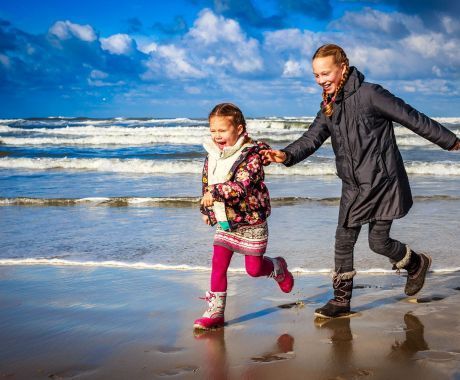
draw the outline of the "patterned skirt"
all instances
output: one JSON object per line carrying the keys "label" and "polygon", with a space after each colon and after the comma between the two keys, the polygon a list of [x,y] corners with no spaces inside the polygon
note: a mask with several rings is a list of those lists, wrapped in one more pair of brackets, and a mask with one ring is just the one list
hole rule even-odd
{"label": "patterned skirt", "polygon": [[218,225],[214,238],[214,245],[222,246],[232,251],[247,255],[260,256],[265,253],[268,241],[268,228],[267,221],[256,225],[249,225],[239,226],[233,231],[224,231]]}

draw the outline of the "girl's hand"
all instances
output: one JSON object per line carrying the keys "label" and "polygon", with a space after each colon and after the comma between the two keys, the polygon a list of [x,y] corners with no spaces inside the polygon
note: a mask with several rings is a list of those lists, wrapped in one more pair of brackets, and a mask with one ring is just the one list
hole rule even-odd
{"label": "girl's hand", "polygon": [[203,213],[201,216],[204,223],[208,225],[210,225],[210,223],[209,219],[207,215],[203,215]]}
{"label": "girl's hand", "polygon": [[287,158],[285,153],[283,151],[277,150],[260,150],[260,154],[262,158],[264,166],[265,165],[267,165],[272,162],[278,163],[282,163],[286,161]]}
{"label": "girl's hand", "polygon": [[450,149],[448,150],[451,151],[460,150],[460,139],[457,139],[457,140],[453,147]]}
{"label": "girl's hand", "polygon": [[210,192],[206,192],[203,196],[201,200],[201,205],[203,205],[205,207],[211,207],[213,204],[213,198],[211,193]]}

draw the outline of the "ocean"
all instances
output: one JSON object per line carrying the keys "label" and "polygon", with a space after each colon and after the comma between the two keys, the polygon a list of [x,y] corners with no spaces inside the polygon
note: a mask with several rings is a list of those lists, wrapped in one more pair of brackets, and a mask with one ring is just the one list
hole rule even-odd
{"label": "ocean", "polygon": [[[207,120],[201,119],[178,118],[172,119],[122,118],[102,119],[52,117],[46,118],[0,120],[0,265],[76,265],[87,268],[109,266],[156,270],[182,270],[209,271],[212,248],[213,228],[202,223],[198,208],[201,189],[201,173],[205,152],[201,143],[208,134]],[[273,211],[269,221],[270,235],[267,256],[285,256],[290,267],[298,274],[327,273],[332,270],[334,241],[341,184],[336,175],[334,156],[329,140],[316,153],[303,162],[291,168],[273,164],[266,168],[266,182],[272,198]],[[425,251],[433,256],[433,271],[460,271],[460,152],[446,152],[401,126],[395,124],[395,135],[409,175],[415,204],[407,216],[394,222],[391,236],[408,244],[416,251]],[[293,141],[307,129],[314,118],[273,117],[248,119],[248,131],[253,138],[265,141],[278,150]],[[392,270],[387,259],[370,251],[367,241],[367,227],[364,227],[355,250],[355,266],[358,272],[385,273]],[[440,122],[460,137],[460,118],[437,118]],[[236,254],[230,270],[236,272],[244,272],[244,260]]]}

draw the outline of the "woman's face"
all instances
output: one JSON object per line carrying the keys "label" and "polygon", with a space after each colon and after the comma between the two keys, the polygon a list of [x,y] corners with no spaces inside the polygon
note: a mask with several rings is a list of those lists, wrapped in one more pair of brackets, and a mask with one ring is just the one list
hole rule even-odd
{"label": "woman's face", "polygon": [[214,116],[210,118],[210,129],[211,137],[213,141],[218,147],[221,151],[225,147],[229,147],[235,145],[235,144],[242,133],[244,129],[242,125],[235,127],[232,122],[232,118],[227,116]]}
{"label": "woman's face", "polygon": [[341,80],[346,70],[346,66],[343,63],[339,65],[336,64],[333,56],[327,56],[325,57],[319,57],[314,59],[312,63],[314,77],[318,85],[322,87],[325,93],[333,95],[338,87]]}

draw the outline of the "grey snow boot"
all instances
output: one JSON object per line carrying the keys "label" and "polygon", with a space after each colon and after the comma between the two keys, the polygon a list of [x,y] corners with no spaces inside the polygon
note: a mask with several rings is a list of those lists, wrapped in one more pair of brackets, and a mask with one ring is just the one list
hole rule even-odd
{"label": "grey snow boot", "polygon": [[316,309],[314,315],[321,318],[334,318],[346,315],[350,313],[350,301],[352,296],[353,282],[353,278],[356,273],[355,269],[354,271],[344,273],[334,272],[333,277],[334,298],[328,301],[323,307]]}
{"label": "grey snow boot", "polygon": [[406,254],[404,258],[398,262],[394,262],[394,269],[400,270],[401,269],[405,269],[407,272],[407,278],[405,288],[405,295],[412,296],[416,294],[423,288],[426,276],[431,265],[432,258],[425,253],[418,254],[410,249],[407,245],[407,250]]}

